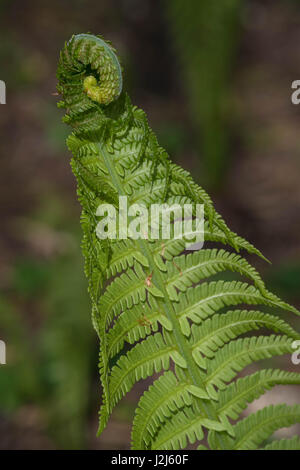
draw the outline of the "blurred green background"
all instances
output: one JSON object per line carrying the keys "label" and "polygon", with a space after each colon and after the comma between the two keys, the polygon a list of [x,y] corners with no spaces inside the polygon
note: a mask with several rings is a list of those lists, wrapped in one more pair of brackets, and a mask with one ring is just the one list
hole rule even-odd
{"label": "blurred green background", "polygon": [[[59,51],[73,33],[88,32],[100,34],[112,41],[122,59],[126,85],[134,103],[146,110],[151,125],[174,160],[190,170],[194,178],[209,191],[216,205],[233,230],[252,241],[273,263],[272,267],[252,257],[251,260],[266,278],[270,289],[300,308],[300,185],[300,142],[299,138],[300,108],[291,104],[291,82],[300,78],[300,2],[295,0],[189,0],[86,0],[18,1],[0,0],[0,77],[7,85],[7,105],[0,105],[0,194],[1,216],[0,249],[0,338],[7,344],[7,364],[0,366],[0,449],[93,449],[128,448],[131,416],[141,385],[137,385],[117,409],[109,426],[100,439],[96,439],[97,415],[101,396],[97,368],[98,344],[90,319],[90,308],[80,249],[79,205],[76,200],[76,187],[69,165],[70,156],[64,143],[69,130],[61,121],[61,113],[56,107],[56,67]],[[298,392],[291,387],[280,394],[281,401],[294,402]],[[290,358],[280,358],[281,366],[292,369]]]}

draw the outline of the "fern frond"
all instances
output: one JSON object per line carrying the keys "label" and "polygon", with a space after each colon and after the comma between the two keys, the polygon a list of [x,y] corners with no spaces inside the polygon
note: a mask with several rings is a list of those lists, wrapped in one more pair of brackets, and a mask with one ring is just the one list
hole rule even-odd
{"label": "fern frond", "polygon": [[138,305],[124,311],[117,322],[114,325],[107,333],[107,340],[108,356],[111,357],[117,354],[123,347],[125,342],[132,344],[152,333],[157,331],[160,323],[167,331],[172,331],[172,325],[161,309],[159,307],[154,297],[152,295],[147,302],[142,307]]}
{"label": "fern frond", "polygon": [[197,440],[202,440],[203,436],[203,426],[207,429],[218,431],[224,431],[225,427],[219,422],[202,417],[199,414],[198,408],[188,407],[184,411],[180,411],[172,416],[159,431],[152,445],[152,449],[172,449],[176,450],[186,447],[188,442],[192,444]]}
{"label": "fern frond", "polygon": [[179,382],[176,376],[171,371],[167,371],[152,384],[141,398],[138,406],[133,424],[132,433],[132,448],[137,450],[148,447],[153,437],[162,423],[166,421],[166,418],[171,417],[174,410],[179,409],[187,405],[191,405],[192,399],[187,389],[189,384],[183,380]]}
{"label": "fern frond", "polygon": [[242,310],[234,310],[221,314],[217,314],[203,322],[200,329],[194,325],[191,328],[193,345],[203,354],[209,359],[215,357],[215,352],[225,344],[236,338],[238,336],[252,330],[256,330],[262,328],[266,328],[276,332],[280,332],[292,338],[296,339],[300,338],[299,334],[294,330],[285,322],[278,317],[257,311]]}
{"label": "fern frond", "polygon": [[121,356],[116,365],[112,368],[109,383],[109,395],[110,403],[102,405],[108,407],[110,413],[113,408],[119,401],[133,386],[136,382],[152,375],[156,372],[160,372],[162,369],[167,370],[169,367],[170,359],[176,357],[176,349],[171,345],[166,343],[160,333],[156,333],[155,335],[147,337],[143,342],[138,344],[125,355]]}
{"label": "fern frond", "polygon": [[251,363],[277,355],[292,353],[292,339],[285,336],[278,336],[273,335],[269,336],[262,336],[238,339],[230,342],[218,351],[212,360],[208,362],[207,375],[204,382],[209,386],[218,386],[221,390],[225,388],[227,383],[231,381],[237,374],[241,370]]}
{"label": "fern frond", "polygon": [[256,270],[244,259],[235,253],[230,253],[224,250],[212,249],[214,250],[201,250],[191,254],[174,257],[172,261],[167,262],[165,277],[167,289],[171,296],[176,289],[184,293],[188,288],[202,280],[220,272],[228,270],[235,271],[251,279],[263,294],[266,290],[264,284]]}
{"label": "fern frond", "polygon": [[228,449],[239,450],[250,450],[257,449],[262,444],[277,430],[283,427],[288,427],[299,422],[300,418],[300,405],[289,406],[284,404],[278,405],[271,405],[251,414],[239,422],[234,427],[236,439],[226,439]]}
{"label": "fern frond", "polygon": [[300,438],[297,436],[292,437],[294,438],[288,439],[274,440],[273,442],[265,446],[262,450],[300,450]]}
{"label": "fern frond", "polygon": [[[177,449],[201,440],[208,429],[208,444],[212,449],[241,448],[257,448],[279,427],[288,425],[299,420],[299,408],[282,405],[266,408],[232,425],[229,419],[239,419],[247,404],[277,384],[299,384],[299,374],[275,370],[266,370],[234,380],[247,365],[263,359],[292,352],[292,342],[300,336],[287,322],[272,314],[252,309],[257,305],[299,313],[296,309],[269,292],[257,271],[240,253],[244,251],[264,257],[255,247],[232,231],[215,209],[210,197],[193,180],[190,174],[171,162],[165,150],[160,147],[143,111],[132,105],[129,97],[122,89],[122,74],[115,50],[101,38],[89,35],[79,35],[71,38],[62,50],[57,74],[59,91],[64,96],[60,106],[66,109],[65,121],[74,129],[66,144],[74,155],[71,163],[78,185],[78,198],[82,206],[81,224],[83,232],[82,250],[85,258],[85,268],[92,305],[92,321],[100,340],[99,368],[103,395],[100,415],[99,434],[105,427],[114,408],[138,381],[151,377],[152,383],[142,396],[137,407],[132,429],[132,449]],[[185,233],[181,239],[175,237],[179,222],[175,215],[171,217],[170,237],[153,238],[147,223],[140,239],[99,237],[99,204],[110,204],[118,218],[122,215],[120,197],[127,197],[128,206],[138,203],[150,210],[152,204],[187,204],[192,207],[190,218],[195,217],[195,204],[203,204],[205,220],[203,235],[204,242],[214,242],[218,248],[207,248],[187,254],[186,243],[192,233]],[[229,270],[246,278],[249,282],[209,279],[216,275],[225,277]],[[260,329],[271,331],[272,335],[246,337]],[[299,445],[296,441],[291,441],[277,446]]]}
{"label": "fern frond", "polygon": [[249,284],[236,281],[212,281],[214,282],[200,284],[194,288],[190,288],[183,294],[178,294],[178,303],[174,303],[177,315],[180,321],[184,321],[184,319],[189,319],[197,323],[207,318],[223,308],[231,306],[239,305],[244,303],[250,305],[266,305],[272,307],[278,307],[283,309],[290,310],[296,313],[295,309],[282,301],[272,294],[268,292],[267,296],[262,295],[259,290]]}
{"label": "fern frond", "polygon": [[220,415],[223,414],[232,419],[237,419],[243,410],[253,401],[258,398],[268,390],[277,385],[300,384],[300,374],[279,370],[265,369],[248,376],[243,377],[232,383],[223,390],[219,392],[217,408]]}

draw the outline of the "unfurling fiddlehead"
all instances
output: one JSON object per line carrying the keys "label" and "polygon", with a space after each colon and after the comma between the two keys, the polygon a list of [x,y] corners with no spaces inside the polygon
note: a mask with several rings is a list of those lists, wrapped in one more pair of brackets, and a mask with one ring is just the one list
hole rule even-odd
{"label": "unfurling fiddlehead", "polygon": [[[259,310],[240,308],[243,304],[251,306],[262,305],[299,312],[267,290],[259,274],[238,252],[242,250],[262,256],[251,244],[231,231],[217,212],[205,191],[196,185],[188,173],[171,162],[165,150],[160,147],[143,111],[132,105],[122,86],[121,68],[111,45],[92,35],[78,35],[71,38],[61,53],[58,71],[58,89],[64,99],[59,105],[67,110],[64,120],[74,128],[66,143],[73,154],[72,168],[78,182],[78,195],[82,208],[83,250],[91,300],[93,324],[100,338],[100,372],[103,391],[99,433],[104,429],[114,407],[136,382],[162,372],[141,398],[133,422],[132,449],[177,449],[204,438],[203,428],[208,430],[208,443],[211,449],[260,447],[276,429],[299,421],[300,407],[282,405],[267,407],[232,425],[249,403],[276,384],[300,384],[300,374],[269,369],[234,380],[242,369],[253,362],[276,355],[293,352],[292,343],[300,335],[284,321],[273,315]],[[180,205],[200,203],[204,205],[204,241],[230,246],[230,251],[218,248],[206,248],[186,254],[184,238],[171,237],[159,240],[146,232],[139,239],[122,237],[114,239],[98,236],[99,204],[111,204],[121,217],[120,200],[126,196],[129,205],[138,204],[146,208],[156,204]],[[229,270],[248,278],[251,283],[217,280],[203,281],[217,274]],[[277,441],[275,448],[299,447],[299,440]],[[247,337],[246,333],[263,328],[263,335]],[[177,222],[174,215],[173,232]],[[265,334],[266,329],[276,334]]]}
{"label": "unfurling fiddlehead", "polygon": [[[93,52],[98,55],[93,63],[95,72],[100,78],[101,85],[97,83],[97,79],[95,75],[86,76],[83,83],[84,90],[91,99],[100,104],[108,104],[117,99],[122,91],[122,74],[120,64],[112,48],[108,47],[107,43],[100,38],[93,37],[93,43],[98,46],[96,51]],[[91,40],[92,36],[86,34],[76,35],[76,39],[86,39],[87,41]]]}

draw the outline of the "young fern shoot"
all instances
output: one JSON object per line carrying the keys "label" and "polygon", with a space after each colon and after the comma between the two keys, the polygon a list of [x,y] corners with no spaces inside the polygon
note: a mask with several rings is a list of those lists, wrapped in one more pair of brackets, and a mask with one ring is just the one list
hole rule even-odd
{"label": "young fern shoot", "polygon": [[[203,449],[204,430],[208,431],[208,445],[210,449],[275,449],[300,448],[300,438],[279,440],[266,445],[266,441],[278,428],[300,422],[300,405],[271,405],[245,418],[241,416],[248,404],[277,384],[300,384],[300,374],[274,369],[265,369],[237,379],[238,374],[248,365],[273,356],[293,353],[293,344],[300,336],[288,323],[274,314],[265,312],[264,307],[287,310],[299,315],[298,311],[267,290],[258,272],[238,252],[243,251],[263,257],[254,246],[230,230],[216,210],[206,192],[195,183],[189,173],[173,163],[149,126],[145,112],[133,105],[123,88],[121,67],[111,44],[98,37],[86,33],[71,37],[61,52],[57,75],[59,91],[64,99],[58,105],[66,109],[64,120],[73,130],[66,143],[73,155],[71,165],[78,184],[78,197],[82,207],[81,223],[83,232],[82,246],[92,305],[92,321],[100,340],[100,373],[103,392],[99,429],[99,435],[106,426],[113,409],[137,381],[156,375],[153,382],[139,400],[132,428],[132,449],[183,449],[190,443],[199,442],[199,449]],[[204,204],[204,240],[219,247],[186,252],[184,238],[157,239],[149,237],[112,239],[97,236],[99,204],[109,204],[120,212],[119,197],[127,197],[128,205],[137,204],[150,208],[152,204]],[[220,279],[220,273],[234,272],[246,279],[230,281]],[[261,334],[252,335],[254,330],[262,330]],[[218,273],[218,281],[212,277]]]}

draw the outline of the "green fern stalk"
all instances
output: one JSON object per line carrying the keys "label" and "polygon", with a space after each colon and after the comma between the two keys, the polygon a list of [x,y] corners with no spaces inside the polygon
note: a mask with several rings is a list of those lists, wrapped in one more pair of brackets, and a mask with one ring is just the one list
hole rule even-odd
{"label": "green fern stalk", "polygon": [[[92,306],[92,321],[100,339],[100,372],[103,394],[99,428],[99,434],[103,431],[114,408],[136,382],[160,373],[140,399],[135,415],[132,431],[132,449],[179,449],[204,438],[204,429],[208,430],[208,442],[211,449],[239,449],[260,447],[277,428],[299,422],[300,405],[268,407],[242,419],[240,415],[249,403],[277,384],[300,384],[300,374],[268,369],[233,381],[247,365],[271,356],[292,353],[292,342],[300,336],[291,326],[275,315],[241,307],[260,305],[300,313],[268,291],[256,270],[239,253],[240,249],[263,257],[251,244],[231,231],[215,209],[208,195],[196,184],[188,173],[171,162],[165,150],[160,147],[143,111],[132,105],[129,97],[122,87],[121,69],[115,51],[109,43],[98,37],[84,34],[72,37],[62,50],[58,68],[58,90],[64,98],[59,105],[67,110],[64,121],[74,128],[66,143],[73,155],[71,166],[78,183],[78,197],[82,207],[83,250]],[[147,207],[155,203],[204,204],[205,220],[205,241],[227,246],[230,251],[219,248],[207,248],[185,254],[185,240],[173,238],[168,240],[134,239],[100,240],[95,232],[99,219],[96,214],[99,204],[109,203],[118,209],[119,196],[128,196],[128,204],[138,203]],[[229,270],[247,278],[250,282],[215,280],[208,278]],[[299,448],[299,439],[271,444],[265,448]],[[273,333],[246,337],[246,333],[264,328]]]}
{"label": "green fern stalk", "polygon": [[174,0],[170,1],[166,0],[165,7],[177,63],[182,79],[196,137],[195,143],[201,156],[201,161],[198,166],[199,175],[204,173],[206,184],[212,189],[216,190],[224,183],[226,174],[230,165],[231,143],[231,134],[230,125],[233,113],[231,95],[232,74],[239,43],[239,26],[242,7],[244,2],[240,0],[225,0],[217,2],[209,0]]}

